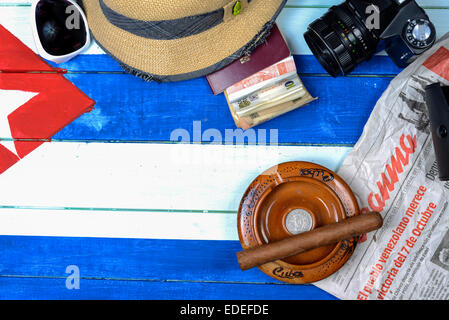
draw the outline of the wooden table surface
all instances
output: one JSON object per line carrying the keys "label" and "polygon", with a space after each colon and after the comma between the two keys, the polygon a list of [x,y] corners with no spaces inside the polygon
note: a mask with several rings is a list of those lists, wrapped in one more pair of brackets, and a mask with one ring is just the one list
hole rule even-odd
{"label": "wooden table surface", "polygon": [[[336,170],[359,137],[374,105],[399,70],[386,56],[380,55],[361,65],[351,76],[335,79],[327,75],[308,50],[302,36],[309,23],[323,14],[330,6],[341,1],[291,0],[278,18],[278,25],[285,36],[295,57],[300,76],[311,93],[319,100],[262,125],[247,133],[257,138],[258,146],[241,142],[223,96],[212,96],[205,78],[169,84],[147,83],[122,71],[116,62],[106,55],[94,44],[86,53],[59,67],[69,69],[66,77],[96,102],[95,109],[77,119],[54,136],[52,141],[43,145],[0,176],[0,299],[336,299],[313,285],[289,285],[276,281],[256,269],[245,272],[239,270],[234,254],[241,249],[237,234],[236,217],[241,196],[251,181],[262,171],[281,162],[297,160],[314,162]],[[35,51],[30,26],[30,2],[23,0],[0,0],[0,23]],[[441,36],[449,31],[449,2],[441,0],[421,0]],[[74,275],[73,270],[79,270],[81,288],[69,290],[66,285],[67,277]],[[210,133],[222,138],[211,144]],[[185,139],[181,144],[176,137],[183,134]],[[269,140],[278,141],[278,145],[268,145]]]}

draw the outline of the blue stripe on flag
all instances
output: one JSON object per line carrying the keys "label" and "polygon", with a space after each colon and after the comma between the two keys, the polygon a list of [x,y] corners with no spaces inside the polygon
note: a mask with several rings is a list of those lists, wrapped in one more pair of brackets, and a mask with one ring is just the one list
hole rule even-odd
{"label": "blue stripe on flag", "polygon": [[[193,123],[197,121],[201,122],[201,134],[208,129],[216,129],[222,134],[222,142],[237,142],[231,138],[226,139],[226,129],[236,129],[223,95],[213,96],[205,78],[201,78],[177,83],[147,83],[133,76],[121,73],[113,75],[96,72],[86,73],[68,73],[68,78],[83,91],[97,102],[95,110],[82,116],[55,136],[54,140],[99,141],[132,141],[165,142],[171,141],[171,135],[174,129],[183,129],[189,132],[191,142],[195,141]],[[300,69],[306,72],[301,78],[311,93],[320,99],[307,106],[289,113],[259,126],[254,129],[278,129],[278,140],[279,144],[352,145],[358,141],[364,126],[374,106],[392,79],[390,73],[396,71],[389,62],[385,64],[387,57],[375,57],[374,62],[386,73],[381,76],[375,76],[370,72],[363,76],[355,76],[334,79],[324,74],[312,56],[298,56]],[[100,62],[106,60],[110,62],[110,58],[105,56],[87,56],[77,58],[87,65],[98,63],[95,70],[102,70]],[[367,65],[359,71],[376,70]],[[203,139],[206,144],[211,140]]]}
{"label": "blue stripe on flag", "polygon": [[[153,240],[37,237],[0,236],[0,246],[3,250],[0,265],[0,299],[172,299],[295,299],[335,299],[333,296],[312,285],[288,285],[273,279],[256,269],[244,272],[239,269],[235,254],[242,249],[238,241],[231,241]],[[78,266],[80,274],[80,289],[67,290],[66,279],[72,273],[66,273],[67,266]]]}

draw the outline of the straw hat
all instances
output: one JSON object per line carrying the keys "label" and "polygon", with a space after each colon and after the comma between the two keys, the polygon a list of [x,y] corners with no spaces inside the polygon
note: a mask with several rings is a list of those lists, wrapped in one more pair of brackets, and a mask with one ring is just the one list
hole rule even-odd
{"label": "straw hat", "polygon": [[165,81],[178,81],[202,76],[218,70],[251,51],[265,40],[276,18],[287,1],[285,0],[129,0],[82,0],[91,32],[98,44],[121,64],[125,70],[148,80]]}

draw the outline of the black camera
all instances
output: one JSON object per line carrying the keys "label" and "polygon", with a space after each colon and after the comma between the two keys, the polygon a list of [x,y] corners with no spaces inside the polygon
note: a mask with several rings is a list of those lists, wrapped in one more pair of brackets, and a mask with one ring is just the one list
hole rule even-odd
{"label": "black camera", "polygon": [[440,180],[445,181],[449,181],[449,87],[443,87],[438,83],[426,86],[426,100],[428,109],[435,152],[438,165],[439,166]]}
{"label": "black camera", "polygon": [[415,57],[429,49],[434,43],[436,39],[436,29],[425,12],[414,0],[373,0],[369,1],[357,0],[348,0],[338,6],[334,6],[322,17],[311,24],[304,36],[306,41],[312,52],[328,73],[335,77],[339,75],[346,75],[352,72],[357,65],[370,59],[375,53],[384,49],[396,64],[400,67],[405,67],[413,61]]}

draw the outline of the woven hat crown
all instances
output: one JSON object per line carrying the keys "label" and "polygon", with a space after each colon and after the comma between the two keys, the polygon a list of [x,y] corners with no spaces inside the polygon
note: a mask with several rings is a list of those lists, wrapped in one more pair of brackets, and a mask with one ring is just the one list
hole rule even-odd
{"label": "woven hat crown", "polygon": [[138,20],[146,20],[155,21],[175,19],[209,13],[225,8],[233,7],[238,3],[246,3],[251,1],[225,0],[150,0],[103,0],[106,5],[113,10],[125,16]]}
{"label": "woven hat crown", "polygon": [[247,54],[264,41],[281,10],[285,5],[287,0],[82,0],[91,32],[98,45],[120,63],[125,70],[147,80],[166,81],[179,81],[203,76],[225,67],[243,55]]}

